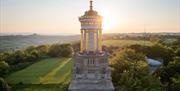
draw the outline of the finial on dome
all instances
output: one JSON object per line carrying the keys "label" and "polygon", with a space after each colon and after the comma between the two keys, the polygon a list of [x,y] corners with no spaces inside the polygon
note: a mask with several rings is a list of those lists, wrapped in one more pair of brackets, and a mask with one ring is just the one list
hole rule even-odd
{"label": "finial on dome", "polygon": [[90,0],[90,10],[93,10],[93,7],[92,2],[94,1]]}

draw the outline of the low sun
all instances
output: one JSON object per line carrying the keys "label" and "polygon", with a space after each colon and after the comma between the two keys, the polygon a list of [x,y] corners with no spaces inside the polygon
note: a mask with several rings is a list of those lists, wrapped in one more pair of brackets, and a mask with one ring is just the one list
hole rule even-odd
{"label": "low sun", "polygon": [[117,22],[116,21],[115,16],[114,18],[113,14],[108,13],[104,12],[101,13],[103,17],[103,23],[102,24],[103,30],[107,31],[110,30],[115,27]]}

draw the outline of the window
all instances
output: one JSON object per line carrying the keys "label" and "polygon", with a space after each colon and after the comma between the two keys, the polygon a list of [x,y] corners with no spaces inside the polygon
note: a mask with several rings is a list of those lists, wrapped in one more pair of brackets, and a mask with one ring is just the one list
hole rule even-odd
{"label": "window", "polygon": [[94,58],[88,58],[88,64],[94,64],[95,62]]}

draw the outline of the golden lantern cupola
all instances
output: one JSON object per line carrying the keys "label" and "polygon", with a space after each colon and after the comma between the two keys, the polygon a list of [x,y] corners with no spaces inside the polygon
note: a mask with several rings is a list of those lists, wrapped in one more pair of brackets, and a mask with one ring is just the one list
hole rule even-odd
{"label": "golden lantern cupola", "polygon": [[88,11],[87,10],[83,16],[79,17],[79,20],[81,24],[81,52],[100,52],[102,49],[101,45],[102,27],[102,17],[99,15],[98,14],[94,9],[93,11],[93,7],[92,3],[93,1],[91,0],[90,3],[90,9]]}

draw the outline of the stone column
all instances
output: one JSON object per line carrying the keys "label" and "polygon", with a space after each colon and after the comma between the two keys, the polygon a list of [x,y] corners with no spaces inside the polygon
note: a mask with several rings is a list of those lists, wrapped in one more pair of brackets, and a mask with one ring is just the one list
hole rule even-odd
{"label": "stone column", "polygon": [[86,50],[85,48],[86,52],[88,48],[88,38],[89,38],[88,34],[88,30],[85,31],[86,39],[85,38]]}
{"label": "stone column", "polygon": [[96,51],[97,47],[97,32],[98,31],[94,30],[94,51]]}
{"label": "stone column", "polygon": [[92,32],[90,31],[88,31],[88,45],[87,50],[90,51],[91,51],[92,47]]}
{"label": "stone column", "polygon": [[83,30],[81,30],[81,46],[80,50],[81,48],[81,53],[82,53],[84,49],[83,46],[84,43],[83,42],[84,37],[83,34]]}
{"label": "stone column", "polygon": [[100,28],[99,33],[99,51],[102,51],[102,30]]}
{"label": "stone column", "polygon": [[83,38],[84,36],[83,41],[83,46],[84,50],[82,51],[86,51],[86,47],[87,49],[86,44],[86,38],[87,40],[86,35],[86,30],[84,30],[83,34],[84,32],[84,34]]}
{"label": "stone column", "polygon": [[96,51],[100,50],[99,49],[99,33],[100,32],[96,31]]}

